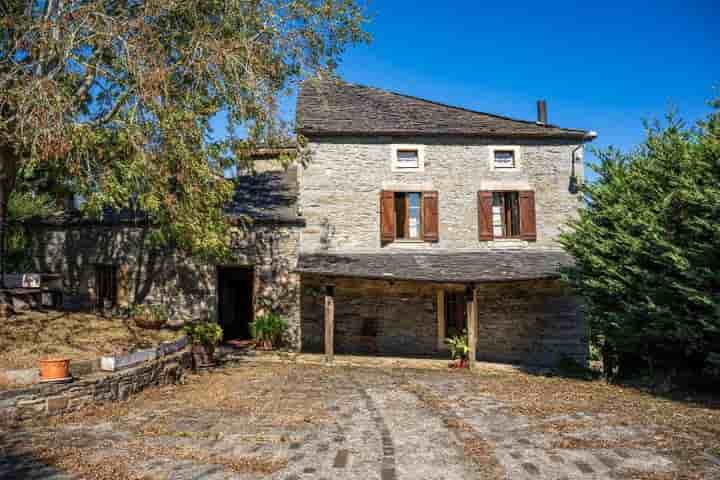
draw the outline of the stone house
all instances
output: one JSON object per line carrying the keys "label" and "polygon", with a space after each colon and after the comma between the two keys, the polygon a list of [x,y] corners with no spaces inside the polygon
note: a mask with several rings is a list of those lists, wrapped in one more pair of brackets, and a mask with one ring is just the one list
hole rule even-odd
{"label": "stone house", "polygon": [[445,355],[445,338],[468,329],[477,359],[549,365],[566,356],[585,363],[587,356],[587,333],[579,302],[559,282],[559,268],[572,262],[556,242],[563,226],[583,205],[575,187],[582,179],[583,144],[595,138],[592,132],[557,127],[547,123],[544,102],[538,104],[539,121],[521,121],[335,80],[305,81],[297,99],[297,133],[306,138],[310,162],[283,171],[271,168],[261,174],[238,177],[238,195],[228,215],[246,215],[254,220],[246,233],[233,240],[233,260],[226,265],[206,265],[172,252],[148,252],[143,241],[148,227],[117,219],[99,222],[78,219],[44,219],[32,225],[36,260],[39,270],[64,274],[67,300],[96,306],[103,298],[116,303],[159,302],[174,304],[178,318],[217,317],[229,337],[245,337],[252,317],[270,310],[283,314],[292,325],[287,339],[294,349],[390,355]]}

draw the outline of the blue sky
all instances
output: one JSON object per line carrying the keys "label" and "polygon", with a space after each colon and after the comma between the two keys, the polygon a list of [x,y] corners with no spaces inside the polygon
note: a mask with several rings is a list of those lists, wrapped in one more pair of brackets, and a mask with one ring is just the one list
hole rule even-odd
{"label": "blue sky", "polygon": [[599,147],[616,146],[627,151],[643,139],[642,119],[661,118],[672,103],[686,120],[695,121],[710,112],[707,101],[720,95],[720,5],[719,1],[677,1],[523,2],[373,0],[369,2],[371,44],[352,48],[345,55],[338,71],[345,80],[391,90],[463,107],[529,120],[535,120],[535,100],[547,99],[549,121],[560,126],[596,130],[600,136],[593,144]]}

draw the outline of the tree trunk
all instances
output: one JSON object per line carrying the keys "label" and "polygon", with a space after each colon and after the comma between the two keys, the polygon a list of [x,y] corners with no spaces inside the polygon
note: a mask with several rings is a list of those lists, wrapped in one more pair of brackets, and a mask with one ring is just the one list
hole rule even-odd
{"label": "tree trunk", "polygon": [[7,224],[8,207],[10,196],[15,187],[19,165],[19,157],[11,146],[4,144],[0,144],[0,288],[5,288],[5,269]]}

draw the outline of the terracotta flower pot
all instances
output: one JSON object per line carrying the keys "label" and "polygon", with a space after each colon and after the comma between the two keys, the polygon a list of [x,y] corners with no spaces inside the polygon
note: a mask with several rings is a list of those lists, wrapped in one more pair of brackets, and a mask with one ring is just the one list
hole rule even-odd
{"label": "terracotta flower pot", "polygon": [[69,369],[70,359],[64,358],[58,358],[56,359],[43,359],[39,361],[41,381],[48,382],[67,381],[71,379],[70,371]]}

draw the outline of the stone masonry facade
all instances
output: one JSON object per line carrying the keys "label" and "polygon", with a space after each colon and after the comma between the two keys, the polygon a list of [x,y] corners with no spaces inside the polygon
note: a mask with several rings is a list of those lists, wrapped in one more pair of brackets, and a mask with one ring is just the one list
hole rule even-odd
{"label": "stone masonry facade", "polygon": [[[470,137],[427,137],[409,138],[377,137],[336,137],[312,139],[308,147],[312,153],[312,160],[302,172],[300,204],[308,226],[303,232],[302,251],[391,251],[396,249],[449,250],[471,250],[508,247],[557,248],[556,239],[563,226],[576,215],[581,203],[581,196],[569,192],[573,150],[577,149],[575,171],[578,181],[582,180],[582,142],[575,140],[552,139],[526,140],[505,138],[481,139]],[[439,242],[408,245],[391,244],[380,247],[379,194],[380,190],[411,191],[439,191]],[[478,241],[478,207],[477,194],[478,190],[534,190],[538,241],[530,243],[519,240]],[[424,146],[424,169],[418,172],[394,172],[391,165],[392,149],[395,144]],[[520,152],[517,168],[507,171],[493,170],[491,160],[492,146],[515,146]]]}
{"label": "stone masonry facade", "polygon": [[[303,281],[302,303],[303,313],[302,322],[303,346],[304,350],[321,352],[323,348],[324,318],[322,286],[328,283],[336,284],[335,350],[340,353],[430,356],[447,354],[447,348],[442,342],[438,292],[463,292],[463,287],[458,285],[417,282],[325,278],[317,276],[304,276]],[[576,298],[569,294],[557,280],[478,284],[478,314],[477,359],[489,361],[551,366],[564,357],[583,363],[587,362],[587,330]]]}
{"label": "stone masonry facade", "polygon": [[[144,227],[121,225],[92,225],[70,226],[35,225],[29,227],[34,262],[38,271],[61,274],[64,282],[64,303],[67,308],[92,308],[95,303],[95,264],[116,266],[118,273],[118,303],[121,308],[136,304],[162,304],[166,306],[177,325],[196,319],[216,319],[217,299],[217,277],[215,264],[198,261],[177,251],[152,247],[148,240],[150,230]],[[300,227],[258,224],[250,226],[247,232],[237,234],[232,240],[232,255],[224,266],[252,266],[254,273],[254,310],[256,316],[272,311],[286,317],[290,326],[286,334],[286,342],[293,348],[300,348],[299,316],[299,278],[295,271],[299,251]]]}

